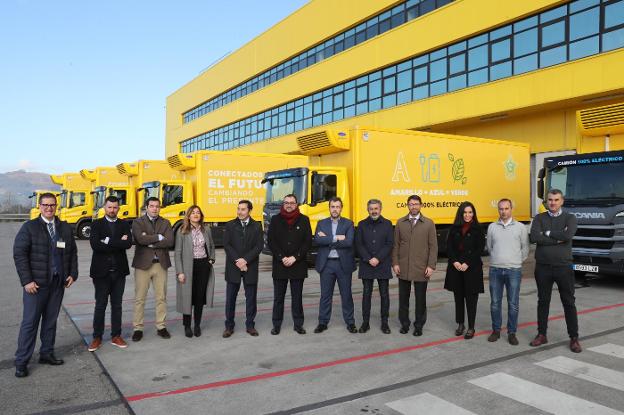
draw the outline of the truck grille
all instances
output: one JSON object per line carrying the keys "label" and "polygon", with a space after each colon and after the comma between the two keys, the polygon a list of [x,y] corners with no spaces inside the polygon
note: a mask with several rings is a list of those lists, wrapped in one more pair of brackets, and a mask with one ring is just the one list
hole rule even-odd
{"label": "truck grille", "polygon": [[582,240],[573,240],[573,245],[572,243],[573,248],[599,249],[609,250],[613,247],[614,243],[613,241],[604,241]]}
{"label": "truck grille", "polygon": [[614,229],[596,228],[583,228],[579,227],[576,232],[575,236],[586,237],[591,237],[610,238],[614,236]]}

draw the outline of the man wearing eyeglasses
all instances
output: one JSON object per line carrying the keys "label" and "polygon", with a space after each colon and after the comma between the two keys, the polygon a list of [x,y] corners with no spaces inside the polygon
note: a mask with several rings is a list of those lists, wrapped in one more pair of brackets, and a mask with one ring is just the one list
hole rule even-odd
{"label": "man wearing eyeglasses", "polygon": [[39,324],[41,321],[39,364],[61,365],[65,362],[55,356],[54,349],[57,320],[65,288],[69,288],[78,277],[78,268],[77,251],[71,227],[65,222],[60,220],[55,216],[56,208],[56,196],[51,193],[42,193],[39,198],[40,217],[24,223],[15,238],[13,252],[15,265],[23,289],[23,317],[19,333],[17,350],[15,354],[15,376],[19,378],[29,376],[27,366],[34,351]]}
{"label": "man wearing eyeglasses", "polygon": [[274,286],[273,323],[272,335],[279,335],[281,328],[284,311],[284,300],[289,280],[291,293],[291,309],[295,332],[302,334],[307,333],[303,327],[304,319],[304,314],[302,301],[303,283],[308,274],[308,270],[306,258],[312,243],[312,233],[309,218],[299,212],[297,197],[293,193],[284,197],[280,212],[272,217],[268,230],[267,243],[272,252],[273,260],[272,274]]}

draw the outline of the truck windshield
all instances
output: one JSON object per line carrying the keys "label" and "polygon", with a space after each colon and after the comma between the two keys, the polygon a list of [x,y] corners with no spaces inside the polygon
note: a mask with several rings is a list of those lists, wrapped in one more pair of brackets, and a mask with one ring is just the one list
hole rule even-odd
{"label": "truck windshield", "polygon": [[145,206],[148,198],[153,197],[160,199],[160,190],[159,186],[155,186],[153,187],[144,187],[143,198],[143,202],[142,206]]}
{"label": "truck windshield", "polygon": [[69,208],[86,205],[85,204],[85,192],[71,192],[69,204]]}
{"label": "truck windshield", "polygon": [[98,212],[97,211],[104,206],[104,202],[106,197],[105,190],[106,189],[102,189],[94,192],[94,211]]}
{"label": "truck windshield", "polygon": [[292,176],[290,177],[281,177],[267,180],[267,184],[266,203],[271,204],[281,204],[284,197],[289,194],[295,194],[300,204],[305,203],[307,194],[306,183],[306,176]]}
{"label": "truck windshield", "polygon": [[624,180],[620,180],[624,175],[624,163],[611,163],[607,164],[579,165],[559,167],[549,171],[548,184],[548,188],[558,188],[563,192],[567,202],[577,202],[603,200],[618,202],[624,199]]}
{"label": "truck windshield", "polygon": [[68,192],[67,191],[63,191],[60,195],[60,203],[59,208],[63,208],[67,207]]}

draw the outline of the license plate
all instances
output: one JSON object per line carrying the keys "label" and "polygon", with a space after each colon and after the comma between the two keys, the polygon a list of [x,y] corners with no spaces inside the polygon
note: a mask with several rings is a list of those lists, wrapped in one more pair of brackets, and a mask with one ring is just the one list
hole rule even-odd
{"label": "license plate", "polygon": [[575,264],[572,268],[576,271],[582,271],[587,272],[598,273],[599,271],[599,267],[597,266],[586,265],[580,264]]}

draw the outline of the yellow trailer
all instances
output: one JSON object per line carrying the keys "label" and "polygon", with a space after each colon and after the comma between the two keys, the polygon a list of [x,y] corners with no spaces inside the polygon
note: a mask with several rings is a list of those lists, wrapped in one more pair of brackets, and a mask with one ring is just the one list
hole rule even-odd
{"label": "yellow trailer", "polygon": [[355,127],[351,130],[339,131],[326,130],[297,138],[300,152],[310,157],[309,167],[303,165],[267,173],[264,180],[267,184],[267,197],[264,210],[265,228],[271,216],[278,212],[283,194],[294,193],[299,197],[301,212],[311,217],[313,230],[317,221],[328,216],[328,200],[333,196],[340,196],[344,202],[343,216],[350,218],[356,223],[367,217],[367,200],[374,198],[383,202],[383,216],[394,223],[408,212],[406,205],[408,196],[415,194],[421,196],[423,203],[423,214],[433,219],[437,226],[440,246],[444,249],[448,227],[452,224],[458,206],[467,199],[475,205],[481,222],[486,223],[498,220],[497,201],[502,198],[511,198],[514,203],[514,215],[517,220],[530,221],[530,156],[528,144],[444,134],[415,131]]}
{"label": "yellow trailer", "polygon": [[159,180],[144,183],[144,199],[153,196],[161,200],[161,215],[171,221],[175,228],[181,225],[186,210],[193,204],[199,205],[204,213],[204,221],[212,227],[213,236],[216,244],[221,245],[224,223],[235,217],[238,201],[242,199],[250,200],[254,206],[252,217],[257,220],[262,220],[262,209],[265,198],[265,188],[261,183],[265,173],[272,170],[289,168],[295,166],[307,165],[309,157],[278,154],[267,154],[236,151],[227,152],[219,151],[201,151],[191,154],[178,154],[167,158],[171,168],[182,173],[181,179]]}
{"label": "yellow trailer", "polygon": [[[116,166],[118,173],[128,177],[128,181],[129,189],[126,196],[126,205],[120,211],[119,216],[131,220],[141,215],[144,200],[143,193],[143,184],[147,182],[175,180],[180,180],[183,175],[181,171],[171,168],[166,160],[137,160],[139,161],[128,163],[121,163]],[[104,217],[103,208],[98,211],[98,217]],[[112,188],[110,194],[115,194]]]}

